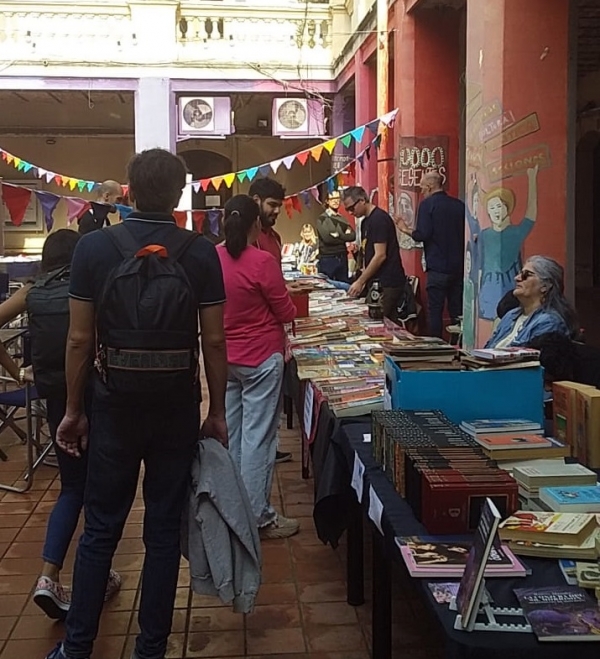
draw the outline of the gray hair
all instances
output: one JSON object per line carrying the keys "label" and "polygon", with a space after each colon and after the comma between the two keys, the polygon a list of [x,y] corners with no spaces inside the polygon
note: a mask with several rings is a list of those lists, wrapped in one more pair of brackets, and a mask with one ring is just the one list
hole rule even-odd
{"label": "gray hair", "polygon": [[534,272],[546,287],[542,304],[544,308],[555,311],[564,320],[570,332],[571,338],[576,338],[580,330],[576,311],[564,295],[564,269],[558,262],[551,258],[539,255],[535,255],[528,258],[527,261],[531,265]]}
{"label": "gray hair", "polygon": [[350,198],[353,202],[357,202],[362,200],[367,201],[370,199],[365,190],[365,189],[359,186],[351,186],[345,189],[344,188],[342,195],[344,200]]}

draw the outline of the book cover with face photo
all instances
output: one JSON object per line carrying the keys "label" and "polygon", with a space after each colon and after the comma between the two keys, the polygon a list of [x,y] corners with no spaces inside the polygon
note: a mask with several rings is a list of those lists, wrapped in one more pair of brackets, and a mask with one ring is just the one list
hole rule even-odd
{"label": "book cover with face photo", "polygon": [[464,630],[472,631],[476,620],[483,591],[482,585],[485,570],[501,518],[499,511],[490,499],[486,498],[481,513],[480,519],[468,557],[466,566],[460,584],[456,599],[458,612],[461,616],[461,623]]}

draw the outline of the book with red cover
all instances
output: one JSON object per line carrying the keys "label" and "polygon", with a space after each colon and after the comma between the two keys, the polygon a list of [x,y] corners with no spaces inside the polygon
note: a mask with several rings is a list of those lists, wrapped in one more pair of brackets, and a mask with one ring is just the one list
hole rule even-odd
{"label": "book with red cover", "polygon": [[543,447],[547,447],[552,446],[552,442],[547,438],[540,435],[528,433],[495,433],[491,434],[484,434],[475,436],[475,441],[487,450],[519,449]]}

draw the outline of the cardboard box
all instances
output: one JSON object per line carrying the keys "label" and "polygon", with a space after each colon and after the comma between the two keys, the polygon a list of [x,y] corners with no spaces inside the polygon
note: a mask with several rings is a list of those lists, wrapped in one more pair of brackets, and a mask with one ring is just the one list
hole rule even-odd
{"label": "cardboard box", "polygon": [[592,469],[600,469],[600,390],[587,391],[577,390],[576,395],[576,408],[575,437],[577,456],[579,462]]}
{"label": "cardboard box", "polygon": [[570,447],[571,455],[577,458],[577,448],[575,438],[576,412],[576,396],[578,391],[597,391],[593,386],[567,381],[553,382],[553,417],[554,435],[556,439]]}

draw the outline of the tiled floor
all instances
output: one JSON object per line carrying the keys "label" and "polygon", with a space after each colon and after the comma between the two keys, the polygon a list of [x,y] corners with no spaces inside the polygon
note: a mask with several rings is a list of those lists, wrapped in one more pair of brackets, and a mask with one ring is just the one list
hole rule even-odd
{"label": "tiled floor", "polygon": [[[293,539],[263,542],[263,582],[254,612],[246,616],[235,614],[217,600],[199,597],[190,592],[186,565],[182,564],[168,657],[174,659],[204,657],[260,657],[296,659],[368,659],[368,610],[357,611],[345,603],[344,549],[333,550],[322,545],[315,534],[312,518],[312,481],[302,481],[299,474],[300,444],[296,431],[282,430],[282,449],[293,451],[295,461],[277,466],[277,476],[273,491],[273,502],[281,512],[301,519],[301,532]],[[0,659],[41,659],[63,634],[63,627],[46,618],[31,600],[31,591],[40,566],[40,555],[48,516],[58,493],[59,483],[55,469],[44,466],[37,472],[32,492],[22,495],[0,492]],[[123,590],[105,608],[93,659],[129,659],[137,630],[136,609],[138,605],[143,546],[141,542],[143,505],[139,498],[134,505],[113,565],[123,576]],[[15,480],[23,463],[23,448],[7,432],[0,437],[0,444],[9,453],[9,462],[0,463],[0,479],[4,482]],[[64,572],[64,583],[70,582],[75,546],[73,542]]]}

